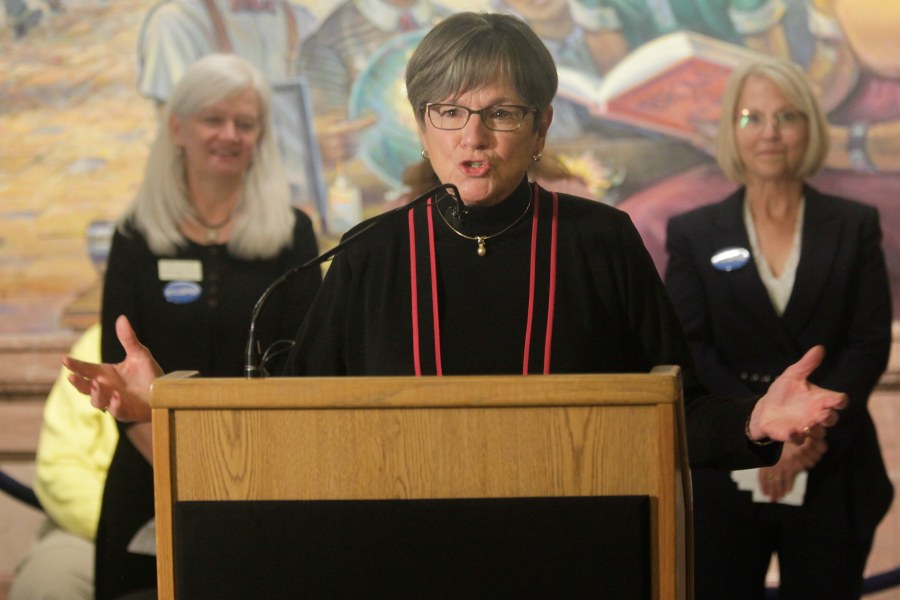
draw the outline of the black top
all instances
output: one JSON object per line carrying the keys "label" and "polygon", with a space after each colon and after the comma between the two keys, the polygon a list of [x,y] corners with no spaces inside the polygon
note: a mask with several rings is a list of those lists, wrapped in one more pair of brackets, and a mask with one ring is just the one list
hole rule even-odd
{"label": "black top", "polygon": [[[584,373],[647,372],[656,365],[681,365],[686,389],[686,410],[691,465],[757,466],[776,457],[780,446],[757,447],[748,442],[743,429],[756,398],[729,400],[709,396],[697,382],[684,336],[657,272],[633,224],[624,212],[596,202],[562,194],[536,191],[525,180],[511,197],[494,207],[466,209],[457,219],[450,197],[437,202],[445,217],[424,205],[391,216],[336,257],[302,327],[289,364],[289,374],[331,375],[510,374],[528,373]],[[477,255],[477,242],[453,232],[444,219],[466,236],[491,235],[516,222],[510,229],[486,240],[486,256]]]}
{"label": "black top", "polygon": [[[102,361],[119,363],[125,354],[116,337],[114,323],[121,313],[129,318],[139,339],[149,348],[164,371],[195,370],[204,376],[235,377],[243,376],[244,354],[251,312],[260,294],[282,273],[314,257],[318,247],[309,217],[297,209],[292,245],[269,260],[242,260],[230,255],[225,244],[205,246],[189,242],[169,258],[154,255],[140,234],[132,230],[114,235],[104,284],[102,314]],[[96,598],[113,598],[128,591],[156,586],[155,558],[125,551],[134,534],[153,516],[153,469],[124,435],[124,428],[120,423],[120,439],[107,477],[97,535]],[[264,348],[279,339],[292,339],[321,282],[320,270],[313,267],[291,279],[269,298],[257,324],[258,338]]]}
{"label": "black top", "polygon": [[[709,259],[725,248],[751,248],[743,216],[746,189],[742,187],[722,201],[673,217],[668,224],[667,241],[669,256],[666,283],[677,308],[703,382],[715,393],[738,395],[764,392],[776,376],[814,345],[823,344],[827,356],[809,379],[818,385],[847,394],[848,404],[836,425],[827,431],[828,451],[810,472],[803,507],[804,515],[829,515],[828,522],[837,526],[849,517],[862,540],[870,536],[890,505],[893,492],[881,456],[875,428],[867,408],[868,398],[887,366],[891,342],[891,300],[878,211],[874,207],[824,194],[807,185],[803,191],[805,202],[800,257],[790,298],[781,316],[775,310],[752,257],[746,263],[729,271],[715,269]],[[712,503],[748,513],[752,504],[749,494],[738,491],[728,473],[696,470],[693,474],[697,515]]]}

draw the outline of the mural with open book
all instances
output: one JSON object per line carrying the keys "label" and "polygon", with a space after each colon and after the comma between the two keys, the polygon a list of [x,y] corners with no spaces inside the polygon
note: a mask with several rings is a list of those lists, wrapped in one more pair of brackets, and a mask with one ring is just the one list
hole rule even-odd
{"label": "mural with open book", "polygon": [[[407,1],[247,2],[62,0],[63,11],[46,11],[26,24],[7,15],[0,29],[0,62],[5,76],[0,93],[0,119],[6,138],[17,142],[0,156],[0,333],[34,333],[83,328],[96,319],[105,249],[111,227],[133,195],[156,123],[157,108],[189,58],[184,48],[236,51],[254,59],[284,94],[283,148],[304,148],[291,159],[296,204],[313,215],[326,245],[358,220],[397,205],[412,192],[407,169],[419,163],[419,146],[401,82],[407,56],[432,24],[457,9],[514,11],[534,27],[558,62],[560,86],[545,164],[556,158],[568,174],[537,172],[549,185],[619,206],[631,214],[660,269],[666,264],[662,233],[668,216],[722,197],[732,186],[720,176],[710,153],[723,83],[736,63],[764,54],[787,55],[804,68],[828,111],[832,142],[825,171],[812,180],[819,188],[876,205],[881,211],[896,313],[900,315],[900,160],[900,69],[892,35],[900,25],[900,8],[874,0],[766,1],[766,10],[746,11],[735,1],[712,5],[691,0],[626,0],[592,12],[588,2],[553,0],[536,5],[518,0],[468,0],[450,5],[422,0],[406,15]],[[268,18],[265,37],[247,24]]]}

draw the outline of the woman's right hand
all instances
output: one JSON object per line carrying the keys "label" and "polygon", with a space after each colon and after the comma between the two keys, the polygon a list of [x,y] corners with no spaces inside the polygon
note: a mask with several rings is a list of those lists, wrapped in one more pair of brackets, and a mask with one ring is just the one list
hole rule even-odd
{"label": "woman's right hand", "polygon": [[785,442],[779,462],[770,467],[761,468],[759,474],[759,481],[762,492],[776,502],[792,491],[795,479],[800,473],[813,467],[820,461],[828,448],[824,428],[815,428],[807,438],[801,443]]}
{"label": "woman's right hand", "polygon": [[150,352],[138,339],[127,318],[123,314],[116,320],[116,330],[117,336],[126,353],[125,360],[116,364],[99,364],[81,361],[68,356],[63,358],[63,364],[72,372],[67,379],[78,391],[91,397],[91,404],[98,409],[110,412],[117,420],[129,422],[149,422],[151,418],[149,399],[150,386],[153,380],[163,374],[161,369]]}

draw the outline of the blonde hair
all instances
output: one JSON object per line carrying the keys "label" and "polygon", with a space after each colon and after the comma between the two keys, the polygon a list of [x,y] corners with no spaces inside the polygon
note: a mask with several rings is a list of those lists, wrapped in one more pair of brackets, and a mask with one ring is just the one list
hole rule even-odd
{"label": "blonde hair", "polygon": [[745,168],[740,158],[734,132],[734,125],[739,97],[747,79],[751,77],[761,77],[773,83],[779,90],[807,119],[809,134],[806,150],[795,175],[799,179],[815,174],[823,165],[827,155],[829,142],[827,121],[821,107],[804,74],[797,65],[787,59],[769,57],[759,60],[742,64],[733,71],[726,85],[721,105],[721,112],[715,148],[716,159],[725,176],[738,183],[746,183]]}
{"label": "blonde hair", "polygon": [[261,129],[253,160],[244,177],[244,189],[236,211],[233,229],[227,245],[230,254],[243,259],[269,259],[292,243],[295,216],[290,201],[290,191],[271,122],[271,90],[259,72],[247,60],[231,54],[209,54],[189,65],[173,90],[159,123],[156,137],[151,147],[142,182],[134,200],[120,222],[119,227],[124,233],[129,225],[143,235],[152,251],[160,255],[171,255],[187,243],[179,227],[191,213],[186,180],[186,166],[183,154],[177,147],[169,127],[170,117],[184,118],[195,114],[207,107],[248,89],[256,91],[259,101]]}

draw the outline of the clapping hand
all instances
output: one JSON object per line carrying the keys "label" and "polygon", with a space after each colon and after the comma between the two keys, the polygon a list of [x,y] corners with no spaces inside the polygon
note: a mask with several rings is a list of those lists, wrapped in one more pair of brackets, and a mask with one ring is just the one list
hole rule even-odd
{"label": "clapping hand", "polygon": [[776,502],[792,491],[796,477],[802,472],[810,469],[818,463],[826,452],[828,447],[825,437],[825,430],[819,426],[810,430],[809,436],[799,445],[789,442],[785,443],[781,456],[775,465],[761,468],[759,472],[759,481],[762,492]]}

